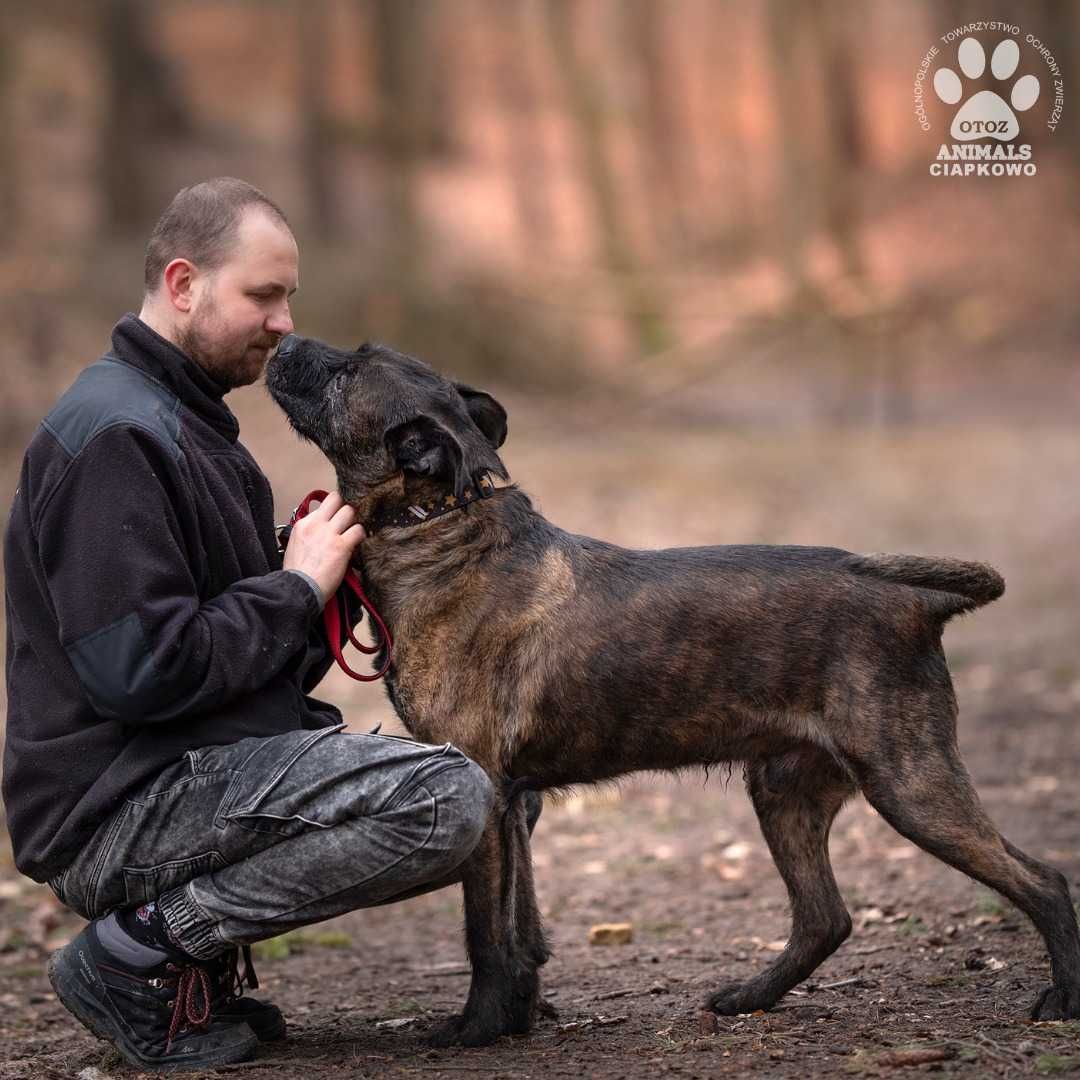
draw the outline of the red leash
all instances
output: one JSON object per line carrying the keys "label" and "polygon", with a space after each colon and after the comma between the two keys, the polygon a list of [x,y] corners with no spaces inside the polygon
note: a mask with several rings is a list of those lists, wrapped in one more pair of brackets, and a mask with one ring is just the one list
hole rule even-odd
{"label": "red leash", "polygon": [[[377,680],[386,674],[391,662],[393,645],[391,636],[381,617],[365,593],[357,573],[350,567],[346,571],[342,584],[334,596],[328,599],[323,611],[324,623],[330,648],[339,667],[353,679],[368,682]],[[376,629],[377,643],[371,647],[356,640],[347,617],[347,588],[352,590],[371,619]],[[341,644],[341,628],[344,621],[348,641],[363,654],[372,655],[385,647],[386,657],[380,669],[374,674],[361,674],[352,670],[344,659]],[[290,526],[309,514],[311,502],[321,502],[327,498],[327,491],[316,490],[309,493],[295,509],[290,520]]]}

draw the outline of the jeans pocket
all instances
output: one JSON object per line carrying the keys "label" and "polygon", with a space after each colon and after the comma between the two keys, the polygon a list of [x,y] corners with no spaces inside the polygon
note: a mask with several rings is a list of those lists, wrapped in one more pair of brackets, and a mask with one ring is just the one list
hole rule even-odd
{"label": "jeans pocket", "polygon": [[121,841],[121,833],[134,805],[126,801],[111,819],[106,820],[66,873],[61,884],[64,895],[64,903],[87,919],[97,918],[113,908],[117,899],[111,886],[115,879],[112,870]]}
{"label": "jeans pocket", "polygon": [[252,753],[236,772],[218,807],[215,817],[215,825],[222,829],[234,818],[252,814],[297,761],[314,745],[327,736],[341,731],[344,725],[310,731],[299,731],[267,738],[262,746]]}
{"label": "jeans pocket", "polygon": [[224,867],[228,862],[216,849],[201,854],[145,868],[124,866],[122,872],[127,904],[134,907],[158,899],[161,895],[202,875]]}

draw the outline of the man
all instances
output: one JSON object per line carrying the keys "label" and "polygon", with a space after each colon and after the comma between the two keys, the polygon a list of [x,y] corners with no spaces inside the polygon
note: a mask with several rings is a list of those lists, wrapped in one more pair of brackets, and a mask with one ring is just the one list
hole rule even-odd
{"label": "man", "polygon": [[40,425],[26,454],[5,539],[8,709],[3,790],[17,867],[91,922],[49,962],[58,999],[81,1021],[142,1069],[211,1067],[252,1057],[258,1039],[282,1037],[285,1024],[276,1006],[238,996],[237,948],[300,926],[446,884],[478,840],[493,799],[487,775],[454,748],[343,732],[339,710],[308,696],[332,663],[320,617],[365,533],[337,492],[295,526],[283,556],[276,550],[270,484],[242,444],[224,393],[256,381],[281,338],[293,329],[288,304],[298,282],[297,246],[282,211],[260,191],[239,180],[220,177],[179,192],[148,241],[144,307],[116,324],[109,353],[83,371]]}

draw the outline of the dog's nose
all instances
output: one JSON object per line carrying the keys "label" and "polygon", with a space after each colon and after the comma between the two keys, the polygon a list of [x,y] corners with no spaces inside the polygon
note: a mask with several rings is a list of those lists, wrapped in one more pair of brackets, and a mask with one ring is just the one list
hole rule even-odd
{"label": "dog's nose", "polygon": [[283,358],[287,356],[295,347],[300,340],[298,335],[292,334],[288,334],[280,340],[277,350],[277,355]]}

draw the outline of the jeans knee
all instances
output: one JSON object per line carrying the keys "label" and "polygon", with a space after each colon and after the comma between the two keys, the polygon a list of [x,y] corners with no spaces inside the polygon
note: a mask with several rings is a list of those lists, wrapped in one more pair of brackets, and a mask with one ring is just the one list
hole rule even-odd
{"label": "jeans knee", "polygon": [[488,775],[477,763],[462,755],[462,764],[439,774],[436,796],[439,808],[439,826],[444,835],[444,843],[458,852],[460,858],[466,857],[477,844],[485,828],[494,804],[495,794],[494,787]]}

